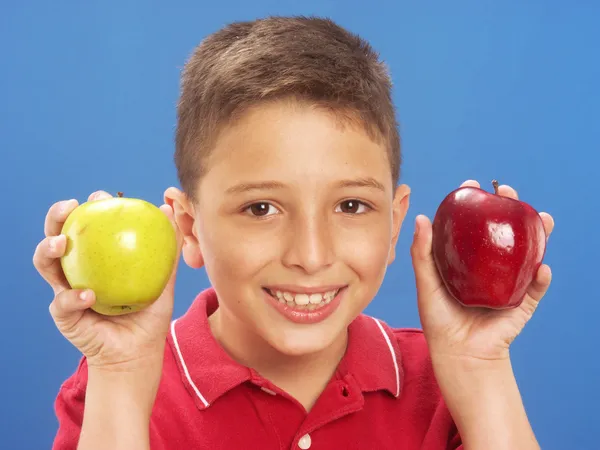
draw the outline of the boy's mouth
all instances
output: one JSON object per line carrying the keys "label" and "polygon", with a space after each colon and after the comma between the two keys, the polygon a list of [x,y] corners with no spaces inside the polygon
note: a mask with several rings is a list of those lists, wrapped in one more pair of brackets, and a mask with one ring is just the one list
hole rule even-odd
{"label": "boy's mouth", "polygon": [[297,293],[280,290],[272,290],[268,288],[263,288],[267,293],[281,304],[299,310],[312,311],[323,307],[331,302],[338,294],[342,288],[337,288],[322,292],[309,293]]}

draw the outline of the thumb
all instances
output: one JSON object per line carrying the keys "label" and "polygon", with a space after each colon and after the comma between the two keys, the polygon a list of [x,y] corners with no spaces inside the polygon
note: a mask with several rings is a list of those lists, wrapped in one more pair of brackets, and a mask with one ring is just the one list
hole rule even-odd
{"label": "thumb", "polygon": [[416,284],[418,299],[420,307],[433,295],[441,288],[443,284],[436,267],[432,251],[432,225],[429,219],[423,215],[418,215],[415,220],[415,231],[411,248],[411,254]]}

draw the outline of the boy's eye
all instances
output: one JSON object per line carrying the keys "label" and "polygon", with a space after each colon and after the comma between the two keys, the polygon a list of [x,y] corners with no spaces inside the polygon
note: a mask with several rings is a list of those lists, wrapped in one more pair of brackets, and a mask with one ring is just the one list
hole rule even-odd
{"label": "boy's eye", "polygon": [[268,203],[264,202],[259,202],[261,203],[256,203],[249,206],[246,210],[251,214],[257,217],[263,217],[269,215],[269,213],[276,213],[277,209],[272,205]]}
{"label": "boy's eye", "polygon": [[339,208],[342,213],[349,214],[361,214],[365,212],[368,206],[362,202],[358,200],[347,200],[339,204]]}
{"label": "boy's eye", "polygon": [[[358,200],[352,199],[340,203],[336,209],[336,212],[341,212],[345,214],[364,214],[370,207],[364,203]],[[244,210],[255,217],[264,217],[278,213],[278,210],[272,205],[266,202],[258,202],[249,206]]]}

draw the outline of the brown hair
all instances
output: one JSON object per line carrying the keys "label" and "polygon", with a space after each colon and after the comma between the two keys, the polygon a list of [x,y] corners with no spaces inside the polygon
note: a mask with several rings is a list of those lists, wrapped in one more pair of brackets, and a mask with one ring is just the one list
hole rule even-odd
{"label": "brown hair", "polygon": [[335,24],[329,19],[309,17],[270,17],[259,20],[233,23],[210,35],[200,43],[185,66],[181,81],[181,91],[177,112],[175,163],[182,188],[191,198],[195,198],[196,183],[206,169],[206,158],[218,135],[220,127],[234,120],[244,110],[260,102],[288,98],[310,103],[337,114],[341,119],[359,121],[374,140],[384,143],[388,149],[394,186],[398,183],[401,160],[400,142],[391,94],[391,81],[385,65],[378,59],[378,55],[366,41]]}

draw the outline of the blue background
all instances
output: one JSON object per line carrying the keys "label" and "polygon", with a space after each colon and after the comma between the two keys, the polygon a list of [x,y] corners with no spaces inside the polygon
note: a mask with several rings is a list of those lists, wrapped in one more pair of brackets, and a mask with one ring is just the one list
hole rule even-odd
{"label": "blue background", "polygon": [[[600,161],[600,6],[594,1],[422,2],[292,1],[269,0],[204,2],[194,1],[44,2],[38,0],[0,3],[0,164],[4,197],[2,228],[3,246],[1,342],[3,347],[1,378],[0,447],[13,450],[49,448],[57,426],[52,404],[61,382],[74,371],[80,355],[56,330],[47,310],[52,294],[30,262],[37,242],[42,239],[44,214],[53,202],[74,197],[83,202],[92,190],[122,191],[160,204],[165,187],[177,183],[172,159],[178,79],[183,63],[199,40],[228,22],[271,14],[327,15],[371,41],[392,69],[404,148],[403,181],[412,187],[412,204],[399,245],[399,256],[369,311],[396,326],[419,326],[409,248],[416,213],[432,216],[444,195],[468,178],[478,179],[490,190],[493,177],[518,189],[521,198],[540,210],[552,213],[557,223],[545,260],[553,267],[553,285],[533,319],[512,346],[513,363],[530,419],[544,449],[597,449],[600,391],[597,255],[600,249],[596,230],[600,221],[597,177]],[[178,280],[175,316],[183,314],[198,291],[208,286],[204,272],[182,267]]]}

